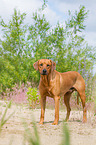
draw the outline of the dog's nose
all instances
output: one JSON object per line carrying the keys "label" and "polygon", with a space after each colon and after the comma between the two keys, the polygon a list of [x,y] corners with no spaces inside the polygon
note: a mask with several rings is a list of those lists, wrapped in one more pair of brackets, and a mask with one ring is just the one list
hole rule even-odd
{"label": "dog's nose", "polygon": [[43,70],[44,75],[47,71],[46,69],[43,69]]}

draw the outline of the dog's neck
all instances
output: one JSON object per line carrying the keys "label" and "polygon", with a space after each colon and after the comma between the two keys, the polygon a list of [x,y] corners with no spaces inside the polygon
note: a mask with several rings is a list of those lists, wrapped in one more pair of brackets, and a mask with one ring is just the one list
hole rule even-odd
{"label": "dog's neck", "polygon": [[54,79],[56,74],[55,71],[53,71],[47,75],[41,75],[41,80],[43,83],[45,87],[49,87],[51,83]]}

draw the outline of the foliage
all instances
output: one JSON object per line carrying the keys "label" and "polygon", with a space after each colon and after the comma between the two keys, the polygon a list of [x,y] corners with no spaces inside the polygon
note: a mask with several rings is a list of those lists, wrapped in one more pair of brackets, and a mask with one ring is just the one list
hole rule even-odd
{"label": "foliage", "polygon": [[11,19],[8,24],[5,24],[5,23],[2,18],[0,23],[3,28],[2,27],[3,35],[3,39],[0,44],[1,48],[1,53],[0,57],[2,54],[1,60],[2,60],[0,64],[1,71],[0,74],[1,75],[0,80],[0,84],[2,84],[2,89],[5,90],[6,88],[10,88],[16,83],[18,83],[23,80],[24,82],[26,81],[26,77],[23,72],[24,68],[22,65],[23,62],[22,62],[24,50],[25,42],[26,44],[25,37],[26,29],[24,25],[23,27],[23,22],[25,18],[26,13],[21,14],[15,9],[14,8],[14,13],[12,17],[12,21]]}
{"label": "foliage", "polygon": [[37,88],[33,88],[29,87],[27,93],[26,97],[27,95],[27,99],[31,108],[35,108],[37,103],[38,103],[40,96],[39,96]]}
{"label": "foliage", "polygon": [[[90,81],[93,81],[89,78],[93,78],[93,73],[92,73],[95,60],[96,56],[96,52],[94,47],[88,45],[85,41],[85,39],[82,32],[84,31],[86,27],[84,23],[87,17],[88,13],[85,8],[84,6],[80,6],[79,11],[75,11],[73,15],[70,10],[69,13],[69,17],[67,21],[66,20],[64,25],[62,25],[58,22],[53,28],[47,20],[43,12],[43,11],[46,7],[46,1],[44,0],[44,5],[43,3],[42,8],[37,11],[33,13],[32,21],[31,25],[29,25],[25,24],[26,13],[21,13],[15,9],[14,10],[14,15],[13,13],[12,18],[7,25],[1,17],[0,20],[0,24],[2,28],[2,38],[0,41],[0,93],[5,92],[8,87],[11,91],[15,84],[21,85],[23,83],[26,85],[27,82],[35,83],[35,86],[37,86],[40,77],[39,75],[33,67],[33,63],[39,59],[44,58],[48,58],[54,60],[56,63],[56,70],[61,72],[72,71],[72,70],[77,71],[83,76],[87,85],[86,86],[87,90],[86,91],[87,95],[91,95],[91,91],[89,89]],[[92,90],[92,84],[90,87],[91,87]]]}

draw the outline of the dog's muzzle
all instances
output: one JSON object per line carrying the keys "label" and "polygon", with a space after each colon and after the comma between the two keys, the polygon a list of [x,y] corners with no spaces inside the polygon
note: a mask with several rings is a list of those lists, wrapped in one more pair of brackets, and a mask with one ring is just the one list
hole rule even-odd
{"label": "dog's muzzle", "polygon": [[44,69],[43,68],[42,75],[47,75],[47,71],[48,70]]}

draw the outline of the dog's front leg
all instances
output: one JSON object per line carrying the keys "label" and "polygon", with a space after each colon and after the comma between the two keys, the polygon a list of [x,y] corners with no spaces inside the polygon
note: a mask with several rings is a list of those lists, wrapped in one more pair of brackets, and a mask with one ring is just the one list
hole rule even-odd
{"label": "dog's front leg", "polygon": [[40,99],[41,107],[41,115],[39,124],[43,124],[44,120],[44,116],[46,103],[46,97],[41,96],[41,101]]}
{"label": "dog's front leg", "polygon": [[55,119],[53,123],[51,124],[56,125],[57,125],[59,120],[59,104],[60,96],[56,96],[54,97],[55,103]]}

